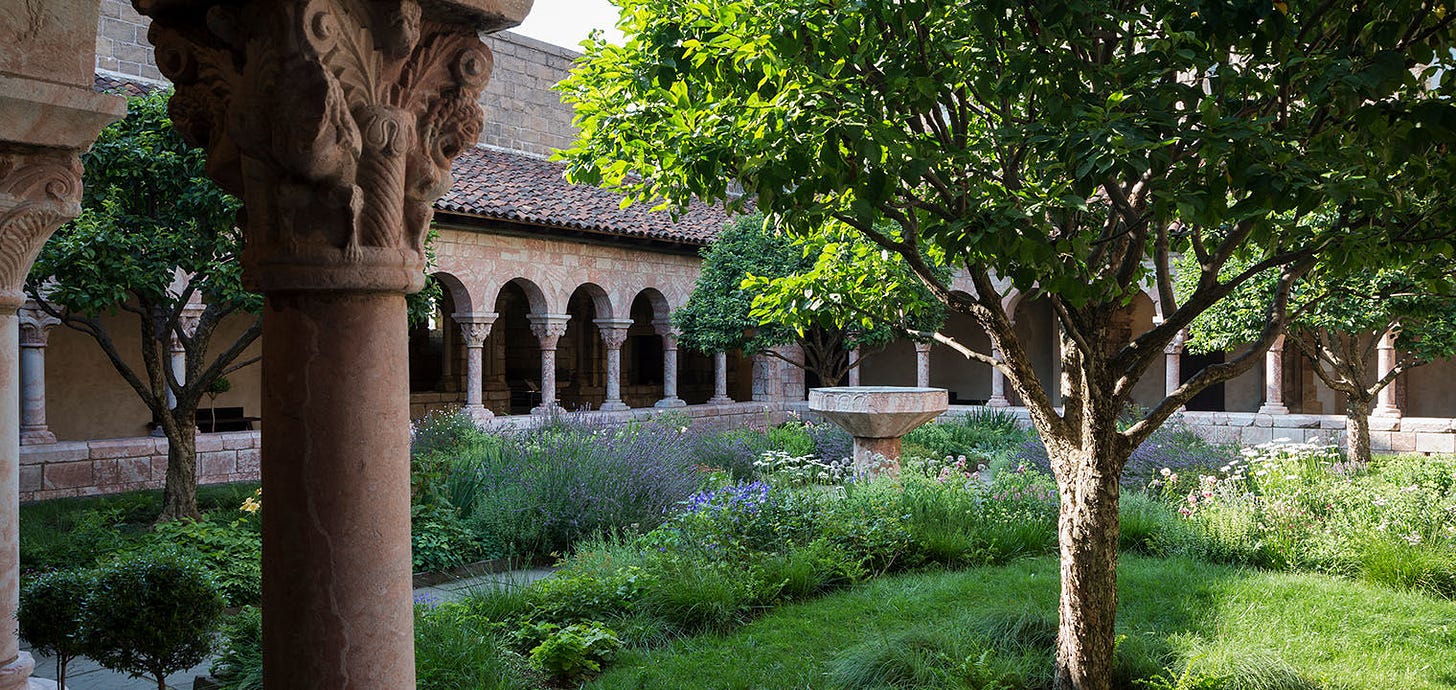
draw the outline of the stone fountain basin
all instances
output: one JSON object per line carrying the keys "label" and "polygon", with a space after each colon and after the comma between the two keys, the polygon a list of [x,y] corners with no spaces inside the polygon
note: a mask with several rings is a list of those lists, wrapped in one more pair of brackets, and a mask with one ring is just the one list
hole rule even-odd
{"label": "stone fountain basin", "polygon": [[933,388],[885,386],[852,386],[810,389],[808,403],[809,409],[846,430],[852,437],[868,439],[897,439],[924,423],[944,413],[948,406],[947,389]]}

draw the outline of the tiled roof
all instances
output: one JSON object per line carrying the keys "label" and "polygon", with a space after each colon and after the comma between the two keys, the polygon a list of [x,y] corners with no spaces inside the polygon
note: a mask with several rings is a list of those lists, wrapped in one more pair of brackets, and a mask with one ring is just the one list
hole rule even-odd
{"label": "tiled roof", "polygon": [[564,179],[564,165],[529,156],[499,150],[476,147],[465,152],[456,160],[453,169],[455,184],[435,205],[440,212],[593,233],[703,245],[709,243],[722,229],[728,218],[721,208],[697,202],[676,222],[668,211],[650,212],[651,205],[642,203],[620,208],[621,194],[587,185],[571,184]]}
{"label": "tiled roof", "polygon": [[146,95],[164,87],[158,84],[131,79],[115,75],[96,73],[93,90],[103,93],[112,93],[129,97]]}

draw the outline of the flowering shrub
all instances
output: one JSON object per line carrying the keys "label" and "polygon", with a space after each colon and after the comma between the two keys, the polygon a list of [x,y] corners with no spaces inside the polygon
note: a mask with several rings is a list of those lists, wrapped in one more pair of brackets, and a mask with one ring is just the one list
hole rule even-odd
{"label": "flowering shrub", "polygon": [[806,486],[812,484],[834,485],[842,483],[852,477],[852,460],[848,457],[832,460],[824,460],[812,455],[792,456],[787,451],[771,450],[765,452],[754,464],[759,475],[770,480],[792,486]]}
{"label": "flowering shrub", "polygon": [[[1179,418],[1173,418],[1156,430],[1130,454],[1120,481],[1126,488],[1143,488],[1158,478],[1158,473],[1162,468],[1183,473],[1211,470],[1227,464],[1237,456],[1230,448],[1209,443],[1193,432]],[[1039,438],[1032,437],[1021,445],[1014,455],[1017,461],[1050,473],[1050,464],[1046,449]]]}

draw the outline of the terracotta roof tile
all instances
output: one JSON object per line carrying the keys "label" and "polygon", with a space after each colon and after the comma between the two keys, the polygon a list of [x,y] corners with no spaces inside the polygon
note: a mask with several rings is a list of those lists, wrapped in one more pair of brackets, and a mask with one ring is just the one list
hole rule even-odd
{"label": "terracotta roof tile", "polygon": [[728,219],[721,208],[696,202],[685,215],[675,221],[669,212],[651,212],[649,204],[635,204],[624,209],[620,207],[621,194],[587,185],[571,184],[564,179],[564,165],[534,157],[495,149],[477,147],[463,153],[453,165],[455,184],[435,205],[442,212],[565,229],[702,245],[709,243],[722,229]]}
{"label": "terracotta roof tile", "polygon": [[165,87],[152,83],[129,79],[119,76],[99,73],[95,75],[93,88],[96,92],[116,94],[131,97],[146,95]]}

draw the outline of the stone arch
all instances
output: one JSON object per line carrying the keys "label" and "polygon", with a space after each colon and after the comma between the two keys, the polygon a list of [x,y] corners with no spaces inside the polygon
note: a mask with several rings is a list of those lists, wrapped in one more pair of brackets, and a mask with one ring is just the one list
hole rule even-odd
{"label": "stone arch", "polygon": [[588,282],[578,285],[572,293],[572,297],[579,293],[583,293],[591,300],[595,313],[595,319],[610,319],[617,318],[614,312],[613,302],[609,293],[602,287],[594,283]]}
{"label": "stone arch", "polygon": [[529,312],[533,314],[544,314],[551,313],[551,305],[544,290],[536,283],[525,277],[515,277],[503,283],[496,293],[495,301],[499,300],[501,294],[510,286],[517,288],[524,294],[529,306]]}
{"label": "stone arch", "polygon": [[635,304],[638,299],[646,299],[651,306],[652,312],[652,320],[657,321],[665,321],[670,319],[672,311],[671,304],[663,293],[655,287],[647,287],[638,291],[631,301]]}
{"label": "stone arch", "polygon": [[[948,389],[952,404],[984,404],[991,395],[990,367],[983,363],[967,359],[964,355],[945,345],[937,344],[931,348],[930,386]],[[968,314],[950,311],[941,330],[943,334],[960,344],[988,356],[991,352],[990,340],[978,323]],[[970,298],[971,293],[961,290],[952,290],[963,297]]]}
{"label": "stone arch", "polygon": [[443,290],[449,297],[453,307],[453,313],[476,313],[481,301],[471,292],[462,279],[450,272],[441,270],[430,274],[434,279],[441,284]]}

